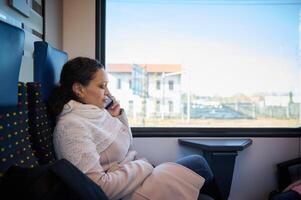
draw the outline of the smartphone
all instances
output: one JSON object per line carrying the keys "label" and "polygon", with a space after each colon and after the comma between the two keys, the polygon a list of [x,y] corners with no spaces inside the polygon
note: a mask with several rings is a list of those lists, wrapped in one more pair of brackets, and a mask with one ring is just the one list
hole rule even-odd
{"label": "smartphone", "polygon": [[112,98],[108,96],[106,96],[105,99],[104,108],[107,109],[113,105],[113,103],[114,103]]}

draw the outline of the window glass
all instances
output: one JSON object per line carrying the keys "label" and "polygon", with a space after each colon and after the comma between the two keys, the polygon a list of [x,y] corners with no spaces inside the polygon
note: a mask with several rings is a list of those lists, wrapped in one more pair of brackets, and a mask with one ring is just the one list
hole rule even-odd
{"label": "window glass", "polygon": [[128,105],[127,112],[127,116],[132,118],[133,116],[134,118],[134,107],[133,100],[129,100]]}
{"label": "window glass", "polygon": [[[301,2],[293,0],[258,0],[254,1],[240,0],[157,0],[107,0],[106,7],[106,65],[110,82],[109,87],[113,95],[119,98],[122,107],[132,107],[129,119],[131,126],[142,127],[292,127],[300,127],[300,54],[300,36]],[[130,83],[131,87],[121,87],[121,81]],[[117,87],[112,85],[117,80]]]}
{"label": "window glass", "polygon": [[156,81],[156,86],[157,90],[160,90],[160,84],[161,84],[159,80]]}
{"label": "window glass", "polygon": [[156,103],[156,107],[155,108],[156,112],[160,112],[160,100],[157,100]]}
{"label": "window glass", "polygon": [[169,87],[169,90],[173,90],[174,85],[173,81],[170,80],[168,83]]}
{"label": "window glass", "polygon": [[121,83],[122,85],[121,80],[121,79],[117,79],[117,89],[121,89]]}
{"label": "window glass", "polygon": [[173,102],[171,101],[168,102],[169,106],[169,112],[172,116],[173,110]]}

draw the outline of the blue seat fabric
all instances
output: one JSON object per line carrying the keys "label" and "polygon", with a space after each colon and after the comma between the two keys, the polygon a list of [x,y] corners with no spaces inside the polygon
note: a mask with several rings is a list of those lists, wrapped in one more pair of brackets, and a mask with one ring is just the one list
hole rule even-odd
{"label": "blue seat fabric", "polygon": [[42,85],[41,90],[41,97],[43,101],[47,101],[48,98],[51,93],[51,92],[55,85],[59,83],[60,75],[61,70],[63,66],[67,61],[68,60],[68,56],[66,52],[56,49],[51,46],[46,42],[40,41],[38,41],[34,43],[34,82],[39,83]]}
{"label": "blue seat fabric", "polygon": [[18,96],[16,95],[18,91],[18,85],[17,85],[19,77],[19,73],[21,65],[22,58],[24,45],[24,39],[25,35],[23,30],[17,27],[11,25],[0,20],[0,46],[1,44],[0,53],[0,84],[1,82],[0,89],[0,95],[1,93],[0,104],[2,106],[9,106],[16,105],[18,101]]}

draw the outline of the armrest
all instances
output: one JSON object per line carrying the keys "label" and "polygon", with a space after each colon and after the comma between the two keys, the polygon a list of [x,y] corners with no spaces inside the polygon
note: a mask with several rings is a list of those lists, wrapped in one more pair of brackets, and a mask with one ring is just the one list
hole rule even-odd
{"label": "armrest", "polygon": [[287,187],[292,181],[292,179],[290,173],[289,168],[295,165],[297,165],[301,164],[301,159],[300,157],[295,159],[290,160],[277,164],[277,168],[278,184],[278,190],[281,191]]}
{"label": "armrest", "polygon": [[184,145],[185,146],[194,148],[198,150],[201,150],[204,156],[208,162],[214,174],[217,186],[221,193],[223,199],[228,199],[230,192],[232,181],[235,162],[236,157],[239,151],[244,150],[252,144],[252,139],[179,139],[178,141],[180,145]]}
{"label": "armrest", "polygon": [[278,164],[277,163],[277,167],[278,169],[287,168],[294,165],[299,164],[301,164],[301,157],[300,157],[298,158],[297,158],[283,162],[282,162]]}

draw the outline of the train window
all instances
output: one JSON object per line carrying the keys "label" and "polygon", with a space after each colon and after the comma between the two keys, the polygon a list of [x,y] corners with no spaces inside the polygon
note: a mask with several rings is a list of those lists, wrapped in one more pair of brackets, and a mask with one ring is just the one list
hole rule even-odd
{"label": "train window", "polygon": [[[106,39],[105,43],[106,65],[112,84],[117,80],[130,81],[133,87],[123,87],[119,90],[111,84],[110,88],[115,97],[119,97],[121,105],[130,112],[129,121],[132,127],[229,127],[278,128],[282,127],[291,128],[300,127],[300,104],[301,100],[300,87],[301,74],[300,70],[301,2],[296,0],[147,0],[106,0]],[[132,102],[130,107],[128,102]]]}

